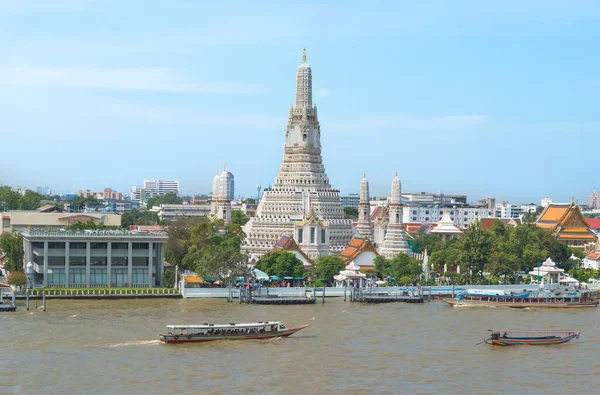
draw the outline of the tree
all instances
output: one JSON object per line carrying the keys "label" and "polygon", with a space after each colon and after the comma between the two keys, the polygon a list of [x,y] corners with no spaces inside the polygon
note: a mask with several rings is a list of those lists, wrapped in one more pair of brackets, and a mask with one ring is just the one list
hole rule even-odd
{"label": "tree", "polygon": [[483,271],[487,261],[491,245],[491,235],[482,228],[481,224],[478,220],[470,226],[463,234],[461,239],[462,243],[462,250],[459,263],[465,267],[469,267],[475,272]]}
{"label": "tree", "polygon": [[344,212],[346,220],[347,219],[357,219],[359,215],[358,210],[358,208],[352,207],[344,207]]}
{"label": "tree", "polygon": [[4,233],[0,235],[0,247],[4,252],[7,258],[6,267],[10,272],[23,271],[23,260],[24,256],[23,239],[21,235],[15,232],[11,233]]}
{"label": "tree", "polygon": [[98,199],[94,196],[90,196],[85,198],[80,196],[76,196],[70,201],[71,209],[75,212],[81,212],[87,206],[99,206],[104,204]]}
{"label": "tree", "polygon": [[149,211],[153,206],[158,206],[161,204],[182,204],[184,200],[173,192],[169,192],[162,196],[158,196],[148,199],[146,206]]}
{"label": "tree", "polygon": [[422,272],[422,266],[421,262],[405,253],[400,253],[395,256],[391,263],[392,265],[393,277],[398,279],[405,276],[409,277],[413,279],[419,277]]}
{"label": "tree", "polygon": [[165,269],[162,276],[161,281],[163,287],[173,287],[175,284],[176,279],[175,276],[175,271],[171,268],[165,268]]}
{"label": "tree", "polygon": [[212,246],[202,251],[195,263],[196,272],[205,278],[213,277],[217,277],[228,283],[234,283],[237,277],[249,278],[251,275],[251,271],[247,263],[249,257],[234,246],[222,246]]}
{"label": "tree", "polygon": [[412,247],[413,251],[416,252],[421,253],[427,250],[429,254],[433,253],[433,252],[444,248],[444,242],[439,235],[431,234],[424,231],[418,231],[414,236]]}
{"label": "tree", "polygon": [[382,255],[377,255],[375,259],[374,260],[374,271],[382,278],[387,277],[385,276],[391,275],[391,262],[383,257]]}
{"label": "tree", "polygon": [[0,186],[0,211],[4,211],[13,210],[19,209],[19,204],[20,194],[16,191],[14,191],[11,187],[7,186]]}
{"label": "tree", "polygon": [[260,261],[256,263],[255,267],[271,276],[283,277],[288,276],[295,277],[304,276],[304,266],[301,260],[296,257],[293,253],[283,250],[277,250],[264,254]]}
{"label": "tree", "polygon": [[21,272],[12,272],[7,278],[8,285],[19,286],[21,287],[26,285],[26,281],[27,282],[25,273]]}
{"label": "tree", "polygon": [[323,256],[318,259],[316,263],[317,273],[317,277],[332,281],[334,276],[336,275],[345,268],[345,264],[343,260],[337,256]]}
{"label": "tree", "polygon": [[19,199],[19,209],[24,210],[34,210],[40,207],[40,203],[45,197],[38,193],[28,190]]}
{"label": "tree", "polygon": [[140,212],[138,209],[134,209],[124,212],[121,216],[121,227],[124,229],[129,230],[131,225],[151,225],[160,223],[157,212],[154,212],[145,210]]}
{"label": "tree", "polygon": [[232,210],[231,213],[231,223],[234,224],[241,226],[245,225],[249,220],[249,218],[240,210]]}

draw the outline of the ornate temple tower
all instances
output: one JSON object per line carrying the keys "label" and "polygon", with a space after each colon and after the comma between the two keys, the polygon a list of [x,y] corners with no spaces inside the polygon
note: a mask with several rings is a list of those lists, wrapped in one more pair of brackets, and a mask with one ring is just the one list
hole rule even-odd
{"label": "ornate temple tower", "polygon": [[344,219],[344,211],[342,207],[339,191],[331,187],[322,162],[320,136],[320,127],[317,116],[317,108],[312,103],[312,71],[306,60],[306,51],[302,56],[302,62],[298,68],[296,82],[296,105],[290,108],[285,138],[283,163],[272,187],[265,190],[254,217],[243,227],[246,237],[243,248],[253,258],[258,259],[265,253],[271,251],[282,235],[286,234],[294,237],[298,245],[313,259],[325,254],[341,252],[353,236],[352,221]]}
{"label": "ornate temple tower", "polygon": [[368,180],[365,173],[363,178],[361,181],[359,206],[358,210],[359,214],[358,222],[356,227],[358,232],[360,233],[362,237],[367,238],[374,242],[373,229],[371,224],[370,215],[369,186]]}
{"label": "ornate temple tower", "polygon": [[389,207],[388,205],[389,213],[387,227],[384,240],[379,249],[379,253],[389,260],[394,257],[399,253],[404,252],[409,253],[410,249],[408,245],[402,223],[401,185],[397,171],[392,183],[392,192]]}
{"label": "ornate temple tower", "polygon": [[213,192],[211,204],[211,218],[216,219],[222,219],[227,223],[231,222],[231,202],[229,198],[228,179],[228,173],[225,167],[224,170],[219,176],[218,170],[213,180]]}

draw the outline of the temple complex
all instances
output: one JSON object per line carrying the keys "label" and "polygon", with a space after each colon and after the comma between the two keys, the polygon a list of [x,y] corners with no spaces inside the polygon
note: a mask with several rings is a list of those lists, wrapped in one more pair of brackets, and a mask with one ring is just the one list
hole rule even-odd
{"label": "temple complex", "polygon": [[536,222],[536,226],[552,232],[557,239],[564,242],[571,247],[584,248],[593,244],[598,240],[597,235],[590,229],[589,225],[585,220],[578,205],[573,201],[570,203],[551,203],[545,207]]}
{"label": "temple complex", "polygon": [[360,186],[360,196],[358,212],[359,214],[358,222],[356,227],[361,236],[368,239],[373,240],[373,228],[371,222],[370,211],[369,188],[369,184],[365,173]]}
{"label": "temple complex", "polygon": [[213,192],[212,196],[210,217],[214,219],[220,219],[227,223],[231,222],[231,203],[228,190],[228,173],[225,167],[223,171],[220,175],[218,171],[213,180]]}
{"label": "temple complex", "polygon": [[378,247],[378,252],[387,259],[391,259],[400,253],[409,253],[410,249],[406,240],[406,234],[402,222],[401,185],[401,184],[397,172],[392,182],[392,191],[389,205],[381,213],[388,213],[387,221],[383,220],[378,222],[379,228],[387,222],[385,228],[379,230],[383,237],[383,243]]}
{"label": "temple complex", "polygon": [[350,219],[345,219],[339,191],[331,187],[322,162],[320,136],[320,127],[317,115],[317,107],[312,105],[312,71],[306,60],[305,50],[297,71],[296,86],[296,106],[291,106],[286,130],[283,162],[271,188],[265,189],[255,215],[243,228],[246,236],[242,249],[249,254],[252,260],[257,260],[266,253],[272,250],[283,235],[291,236],[303,251],[313,260],[323,255],[340,253],[355,234]]}

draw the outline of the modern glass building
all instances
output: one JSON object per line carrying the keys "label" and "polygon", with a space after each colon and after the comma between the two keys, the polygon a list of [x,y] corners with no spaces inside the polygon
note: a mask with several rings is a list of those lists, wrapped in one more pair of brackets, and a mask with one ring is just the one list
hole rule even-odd
{"label": "modern glass building", "polygon": [[81,231],[39,230],[35,231],[23,232],[24,254],[24,268],[28,262],[33,263],[33,281],[36,287],[155,287],[160,285],[164,267],[164,245],[169,237],[164,233],[146,233],[116,230],[91,230]]}

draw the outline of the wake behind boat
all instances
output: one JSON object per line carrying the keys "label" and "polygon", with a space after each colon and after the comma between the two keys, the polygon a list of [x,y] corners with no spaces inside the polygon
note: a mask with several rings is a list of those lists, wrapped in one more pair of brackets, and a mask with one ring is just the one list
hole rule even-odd
{"label": "wake behind boat", "polygon": [[524,345],[553,345],[566,343],[575,338],[579,338],[581,332],[569,331],[528,331],[500,330],[490,329],[487,331],[492,332],[490,338],[486,339],[484,343],[491,345],[505,346]]}
{"label": "wake behind boat", "polygon": [[210,324],[206,323],[202,325],[167,325],[168,333],[160,335],[160,341],[166,344],[175,343],[204,342],[206,341],[225,340],[241,340],[266,339],[278,337],[287,337],[309,326],[308,324],[297,327],[289,328],[279,321],[269,322],[263,322],[239,324],[231,323],[226,325]]}

